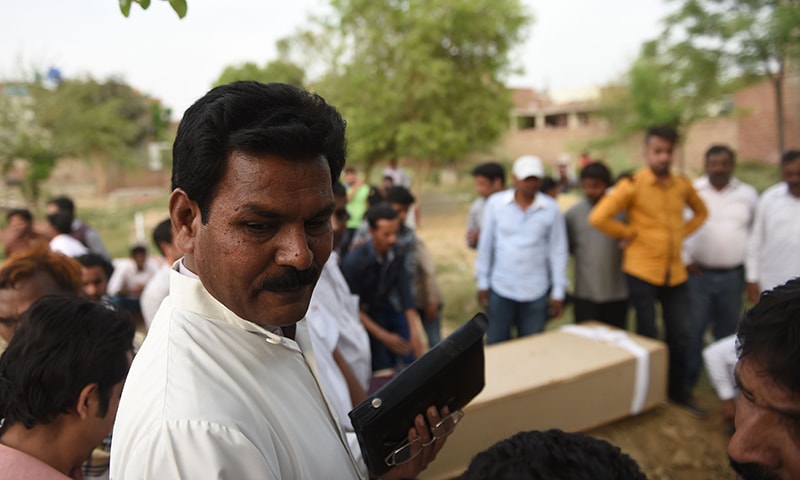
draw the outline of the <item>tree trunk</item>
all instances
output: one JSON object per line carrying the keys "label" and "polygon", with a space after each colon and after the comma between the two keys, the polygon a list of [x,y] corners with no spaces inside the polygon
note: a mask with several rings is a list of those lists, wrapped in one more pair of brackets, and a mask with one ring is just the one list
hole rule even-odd
{"label": "tree trunk", "polygon": [[108,194],[108,171],[107,169],[109,161],[109,155],[104,152],[94,152],[90,154],[91,162],[94,172],[96,189],[96,193],[99,195],[104,196]]}
{"label": "tree trunk", "polygon": [[783,81],[783,74],[782,69],[776,74],[772,78],[773,87],[775,92],[776,124],[778,136],[778,146],[779,156],[783,156],[785,145],[784,120],[783,109],[784,109],[783,102],[783,93],[782,89]]}

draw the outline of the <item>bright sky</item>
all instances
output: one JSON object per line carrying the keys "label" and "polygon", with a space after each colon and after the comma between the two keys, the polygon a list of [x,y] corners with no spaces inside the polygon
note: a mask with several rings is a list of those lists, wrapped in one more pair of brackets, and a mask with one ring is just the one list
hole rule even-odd
{"label": "bright sky", "polygon": [[[261,65],[276,57],[275,41],[291,34],[307,22],[308,14],[323,12],[326,0],[188,0],[188,15],[180,21],[165,1],[154,0],[146,12],[133,4],[130,17],[125,19],[119,11],[116,0],[7,0],[0,3],[0,81],[17,79],[35,70],[45,71],[52,66],[58,67],[66,78],[87,74],[99,79],[113,75],[121,77],[130,85],[157,98],[173,109],[176,119],[196,99],[203,95],[227,65],[253,61]],[[641,42],[655,37],[660,31],[660,21],[669,11],[663,0],[523,0],[536,17],[526,44],[516,53],[526,72],[509,80],[509,85],[558,90],[583,88],[603,84],[618,77],[637,54]]]}

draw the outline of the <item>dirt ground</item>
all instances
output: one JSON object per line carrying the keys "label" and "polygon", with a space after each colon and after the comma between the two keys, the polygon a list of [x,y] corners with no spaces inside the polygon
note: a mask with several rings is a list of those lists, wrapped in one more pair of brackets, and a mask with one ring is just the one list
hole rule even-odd
{"label": "dirt ground", "polygon": [[[726,451],[728,440],[721,418],[720,402],[706,380],[702,379],[695,393],[699,405],[707,411],[707,416],[701,420],[673,404],[665,404],[650,411],[586,432],[594,436],[607,440],[635,459],[650,480],[666,479],[705,480],[730,479],[735,478],[728,466]],[[449,197],[443,194],[427,193],[422,195],[420,235],[427,243],[436,261],[439,280],[446,302],[452,302],[445,310],[445,333],[457,326],[457,318],[467,318],[478,308],[474,298],[474,253],[464,246],[464,230],[468,205],[467,199]],[[558,324],[567,323],[568,319],[562,319]]]}
{"label": "dirt ground", "polygon": [[667,404],[635,417],[622,420],[588,432],[593,436],[607,440],[635,459],[650,480],[682,479],[687,480],[718,480],[735,478],[728,465],[726,453],[728,438],[721,420],[720,404],[715,394],[707,386],[704,391],[699,391],[697,397],[699,405],[707,410],[708,415],[702,419],[698,419],[675,405]]}

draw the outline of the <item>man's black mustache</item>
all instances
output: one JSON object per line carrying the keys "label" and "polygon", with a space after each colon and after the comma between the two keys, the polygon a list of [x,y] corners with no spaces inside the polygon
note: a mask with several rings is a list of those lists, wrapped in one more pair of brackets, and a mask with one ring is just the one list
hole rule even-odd
{"label": "man's black mustache", "polygon": [[279,276],[265,279],[261,285],[261,290],[274,291],[284,291],[297,289],[301,287],[314,284],[319,276],[319,270],[313,266],[302,271],[292,269]]}
{"label": "man's black mustache", "polygon": [[729,457],[731,468],[744,480],[780,480],[778,475],[776,473],[761,465],[753,463],[739,463]]}

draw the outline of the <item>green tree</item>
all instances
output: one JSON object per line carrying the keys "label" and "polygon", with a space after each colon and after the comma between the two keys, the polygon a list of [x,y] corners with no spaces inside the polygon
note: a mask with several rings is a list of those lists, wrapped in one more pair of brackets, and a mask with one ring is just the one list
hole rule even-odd
{"label": "green tree", "polygon": [[296,86],[303,87],[305,83],[305,73],[302,68],[287,60],[278,59],[267,63],[263,68],[252,62],[248,62],[235,66],[230,66],[226,67],[220,76],[214,83],[215,86],[225,84],[239,80],[253,80],[265,83],[274,82],[288,83]]}
{"label": "green tree", "polygon": [[112,79],[101,82],[89,78],[84,80],[65,80],[52,90],[37,86],[31,88],[34,114],[39,125],[48,132],[56,149],[66,155],[82,157],[90,161],[95,169],[99,192],[106,193],[109,167],[129,161],[132,149],[142,147],[147,139],[154,133],[150,106],[151,100],[121,81]]}
{"label": "green tree", "polygon": [[779,153],[785,149],[783,85],[787,64],[791,58],[797,59],[800,51],[800,0],[682,0],[680,8],[666,19],[666,29],[660,40],[669,44],[671,50],[680,61],[675,67],[683,71],[695,89],[694,96],[698,98],[706,92],[713,94],[729,90],[731,86],[766,77],[770,79],[774,93]]}
{"label": "green tree", "polygon": [[[139,4],[142,9],[145,10],[150,6],[152,0],[118,0],[119,7],[121,12],[125,17],[129,16],[132,4],[135,3]],[[187,12],[187,4],[186,0],[167,0],[174,11],[181,19],[184,18]]]}
{"label": "green tree", "polygon": [[6,177],[13,170],[21,170],[20,186],[24,198],[29,205],[37,205],[41,195],[41,183],[49,177],[62,151],[55,145],[49,132],[42,128],[36,120],[28,93],[29,89],[24,85],[13,85],[14,95],[8,94],[0,95],[0,168]]}
{"label": "green tree", "polygon": [[348,139],[351,159],[369,168],[381,160],[407,158],[426,164],[452,162],[475,150],[488,147],[507,129],[511,97],[504,85],[505,77],[512,71],[511,52],[523,39],[524,29],[533,20],[518,0],[498,0],[490,4],[468,0],[333,0],[333,14],[319,20],[319,31],[299,34],[289,42],[292,52],[300,52],[301,64],[309,66],[324,65],[315,88],[340,109],[348,122]]}
{"label": "green tree", "polygon": [[677,48],[658,41],[644,43],[637,59],[632,63],[621,82],[605,87],[601,93],[602,113],[614,125],[614,134],[599,143],[611,143],[624,139],[653,125],[670,125],[684,130],[692,123],[715,113],[726,88],[717,81],[717,65],[715,61],[702,62],[698,57],[688,62],[686,56]]}

